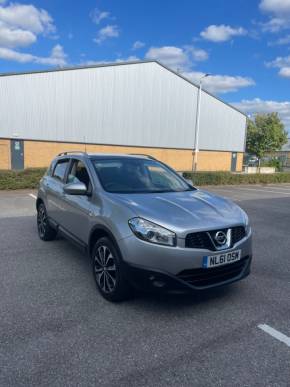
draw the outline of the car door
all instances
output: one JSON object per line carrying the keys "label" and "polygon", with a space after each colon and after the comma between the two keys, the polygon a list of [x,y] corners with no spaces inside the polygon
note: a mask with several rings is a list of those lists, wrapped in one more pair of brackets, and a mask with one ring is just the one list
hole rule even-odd
{"label": "car door", "polygon": [[63,201],[63,189],[69,164],[69,158],[63,158],[65,159],[60,159],[56,162],[54,166],[50,177],[46,179],[45,188],[46,188],[47,204],[47,208],[48,216],[57,223],[61,225],[63,221],[63,214],[64,210]]}
{"label": "car door", "polygon": [[92,179],[86,166],[82,160],[78,159],[72,159],[69,168],[67,176],[67,183],[78,182],[84,183],[87,187],[88,195],[72,195],[64,193],[64,208],[65,214],[63,220],[63,226],[70,235],[80,242],[87,243],[88,237],[90,230],[90,218],[93,212],[92,209]]}

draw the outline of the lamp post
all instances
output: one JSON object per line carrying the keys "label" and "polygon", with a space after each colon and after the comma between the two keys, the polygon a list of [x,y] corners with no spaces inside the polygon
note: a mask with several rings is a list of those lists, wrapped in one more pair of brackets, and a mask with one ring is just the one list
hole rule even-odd
{"label": "lamp post", "polygon": [[197,166],[199,147],[199,136],[200,116],[200,112],[202,89],[202,83],[203,79],[211,75],[212,74],[206,73],[199,79],[199,85],[197,99],[197,110],[196,114],[195,131],[195,148],[193,164],[193,171],[195,171],[197,170]]}

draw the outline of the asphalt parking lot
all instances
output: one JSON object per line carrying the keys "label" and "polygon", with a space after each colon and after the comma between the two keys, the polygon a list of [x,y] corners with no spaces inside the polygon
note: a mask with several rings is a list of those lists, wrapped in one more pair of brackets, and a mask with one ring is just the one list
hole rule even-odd
{"label": "asphalt parking lot", "polygon": [[38,239],[35,218],[35,200],[33,191],[0,192],[0,386],[213,386],[290,386],[290,184],[286,185],[208,187],[208,189],[233,199],[249,214],[254,234],[254,256],[251,275],[246,279],[229,287],[190,296],[171,295],[155,296],[139,294],[132,300],[119,304],[112,304],[106,301],[97,293],[88,260],[72,245],[63,239],[45,243]]}

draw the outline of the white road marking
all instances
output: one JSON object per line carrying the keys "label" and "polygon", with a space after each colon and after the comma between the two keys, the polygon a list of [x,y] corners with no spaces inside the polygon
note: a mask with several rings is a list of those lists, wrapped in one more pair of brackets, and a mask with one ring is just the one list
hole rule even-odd
{"label": "white road marking", "polygon": [[[221,192],[226,192],[230,194],[236,195],[242,193],[237,189],[226,189],[218,188],[214,189],[213,187],[214,192],[218,193]],[[251,194],[247,192],[243,192],[244,195],[249,195]]]}
{"label": "white road marking", "polygon": [[279,185],[275,184],[271,184],[267,183],[268,184],[262,186],[266,186],[273,187],[280,188],[278,187],[284,188],[282,187],[286,188],[290,188],[290,184],[288,183],[280,183]]}
{"label": "white road marking", "polygon": [[290,193],[290,187],[283,187],[271,186],[263,187],[261,186],[260,188],[268,189],[268,188],[272,190],[273,189],[275,189],[283,191],[288,192]]}
{"label": "white road marking", "polygon": [[[210,191],[219,195],[227,197],[235,200],[240,201],[251,199],[253,199],[253,195],[255,192],[249,193],[251,192],[243,192],[239,191],[239,188],[226,189],[220,188],[213,188],[213,191]],[[289,195],[290,197],[290,193],[289,191]],[[259,194],[257,193],[255,194],[257,195]]]}
{"label": "white road marking", "polygon": [[266,193],[272,193],[281,194],[285,195],[290,196],[290,191],[289,193],[285,192],[277,191],[273,190],[259,189],[253,188],[249,188],[239,187],[240,190],[255,191]]}
{"label": "white road marking", "polygon": [[36,195],[35,195],[31,193],[30,192],[29,196],[35,199],[37,199]]}
{"label": "white road marking", "polygon": [[266,324],[259,324],[258,327],[260,329],[267,333],[276,339],[290,347],[290,337],[287,336],[273,328]]}
{"label": "white road marking", "polygon": [[218,187],[219,188],[214,188],[212,189],[216,191],[216,192],[220,191],[232,193],[234,193],[238,190],[231,189],[227,189]]}
{"label": "white road marking", "polygon": [[[240,197],[234,196],[234,192],[226,189],[214,189],[213,187],[213,190],[208,192],[210,192],[219,195],[223,197],[225,197],[235,201],[241,201]],[[232,194],[230,195],[226,194],[228,193]]]}

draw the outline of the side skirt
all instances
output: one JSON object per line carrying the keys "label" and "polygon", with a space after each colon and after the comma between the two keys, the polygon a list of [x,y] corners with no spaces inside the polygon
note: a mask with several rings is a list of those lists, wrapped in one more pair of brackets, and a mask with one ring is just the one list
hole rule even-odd
{"label": "side skirt", "polygon": [[88,248],[87,244],[82,241],[77,237],[73,234],[68,231],[68,230],[61,226],[51,218],[49,218],[49,223],[53,229],[54,228],[57,231],[68,240],[74,244],[77,247],[84,252],[87,253],[89,249]]}

